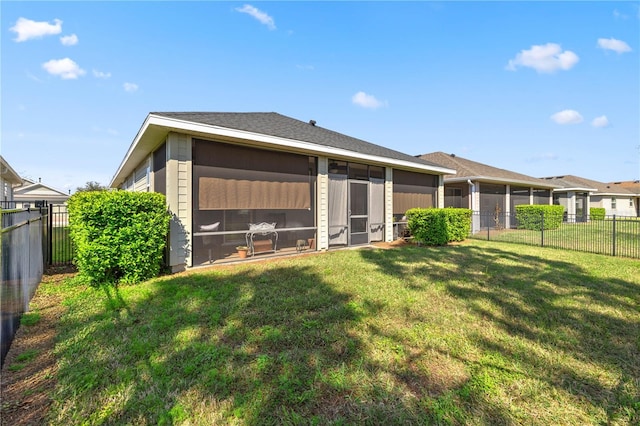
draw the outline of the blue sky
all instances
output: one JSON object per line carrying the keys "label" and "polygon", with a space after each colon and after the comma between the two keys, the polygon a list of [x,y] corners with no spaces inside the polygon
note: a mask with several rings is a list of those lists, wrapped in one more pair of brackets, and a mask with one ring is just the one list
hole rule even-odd
{"label": "blue sky", "polygon": [[1,7],[1,154],[21,176],[36,179],[66,192],[92,181],[108,184],[149,111],[193,111],[276,112],[305,121],[314,119],[320,126],[413,155],[442,151],[535,177],[571,174],[605,182],[640,179],[640,2],[145,2],[2,2]]}

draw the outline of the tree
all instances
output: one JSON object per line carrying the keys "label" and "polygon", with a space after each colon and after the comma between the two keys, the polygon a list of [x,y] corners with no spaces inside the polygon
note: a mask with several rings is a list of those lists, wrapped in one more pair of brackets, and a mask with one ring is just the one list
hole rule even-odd
{"label": "tree", "polygon": [[82,187],[78,187],[76,188],[76,192],[80,192],[99,191],[104,191],[108,189],[106,186],[104,186],[97,182],[93,181],[89,181]]}

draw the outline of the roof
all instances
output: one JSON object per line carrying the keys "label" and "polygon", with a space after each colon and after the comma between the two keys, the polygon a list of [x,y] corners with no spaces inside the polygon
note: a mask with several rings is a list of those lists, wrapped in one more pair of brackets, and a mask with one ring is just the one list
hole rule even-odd
{"label": "roof", "polygon": [[435,152],[421,155],[420,158],[432,162],[436,163],[455,170],[455,174],[444,176],[444,183],[451,183],[470,180],[497,183],[524,185],[541,188],[555,188],[556,184],[533,177],[488,165],[443,152]]}
{"label": "roof", "polygon": [[139,162],[162,142],[168,132],[173,131],[204,137],[213,137],[223,141],[248,143],[274,149],[292,150],[296,152],[328,156],[338,158],[367,160],[372,162],[404,168],[427,171],[437,174],[446,174],[454,171],[422,159],[318,126],[315,121],[305,122],[273,112],[153,112],[148,115],[110,184],[111,188],[119,186]]}
{"label": "roof", "polygon": [[3,180],[12,184],[17,184],[22,182],[21,178],[2,156],[0,156],[0,175]]}
{"label": "roof", "polygon": [[624,188],[636,195],[640,196],[640,180],[636,180],[634,181],[609,182],[611,183],[607,184],[613,188]]}
{"label": "roof", "polygon": [[549,177],[541,178],[554,183],[560,186],[562,190],[574,190],[596,192],[600,195],[632,195],[631,191],[623,187],[597,181],[573,175],[565,175],[561,176]]}
{"label": "roof", "polygon": [[14,188],[14,197],[16,200],[37,199],[62,198],[66,199],[69,198],[69,194],[46,185],[39,182],[37,183],[31,183]]}

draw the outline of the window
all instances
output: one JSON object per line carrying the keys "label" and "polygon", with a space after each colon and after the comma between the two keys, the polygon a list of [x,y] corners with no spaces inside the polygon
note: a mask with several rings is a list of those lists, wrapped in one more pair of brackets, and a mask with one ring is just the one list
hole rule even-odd
{"label": "window", "polygon": [[629,207],[632,208],[634,207],[633,199],[631,197],[629,200]]}
{"label": "window", "polygon": [[616,204],[616,199],[617,198],[613,197],[611,199],[611,207],[612,209],[616,209],[617,208],[616,206],[617,202]]}

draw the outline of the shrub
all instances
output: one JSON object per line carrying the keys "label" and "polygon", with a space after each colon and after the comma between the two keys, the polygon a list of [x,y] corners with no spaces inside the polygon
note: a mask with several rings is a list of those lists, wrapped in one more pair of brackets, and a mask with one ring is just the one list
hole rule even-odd
{"label": "shrub", "polygon": [[452,241],[463,241],[469,235],[471,223],[471,210],[458,208],[415,208],[407,210],[408,227],[416,241],[428,245],[444,245]]}
{"label": "shrub", "polygon": [[591,220],[605,220],[606,210],[605,208],[595,207],[590,207],[589,211]]}
{"label": "shrub", "polygon": [[76,248],[74,261],[82,278],[86,278],[93,285],[98,286],[103,284],[136,283],[158,275],[161,269],[170,216],[166,208],[165,198],[163,194],[120,191],[91,191],[75,193],[68,201],[68,206],[71,238]]}
{"label": "shrub", "polygon": [[558,229],[562,224],[564,212],[564,207],[560,205],[516,205],[516,217],[519,229],[524,229],[541,231],[542,229],[547,230]]}

